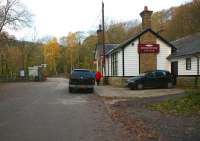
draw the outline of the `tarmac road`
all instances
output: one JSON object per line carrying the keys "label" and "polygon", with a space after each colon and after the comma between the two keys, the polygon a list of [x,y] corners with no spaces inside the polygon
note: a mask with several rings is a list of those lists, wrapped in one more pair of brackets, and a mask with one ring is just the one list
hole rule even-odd
{"label": "tarmac road", "polygon": [[68,80],[63,78],[50,78],[45,82],[35,82],[7,83],[0,83],[0,141],[121,141],[121,132],[118,126],[112,122],[103,104],[99,98],[93,94],[78,94],[80,93],[70,94],[68,92]]}

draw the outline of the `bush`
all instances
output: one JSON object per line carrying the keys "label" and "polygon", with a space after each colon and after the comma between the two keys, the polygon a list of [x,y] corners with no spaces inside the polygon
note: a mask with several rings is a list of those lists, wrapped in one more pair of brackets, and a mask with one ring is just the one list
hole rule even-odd
{"label": "bush", "polygon": [[167,113],[174,114],[182,114],[186,115],[193,114],[200,114],[200,91],[186,91],[187,95],[180,98],[167,100],[156,104],[150,104],[146,106],[151,109],[156,110]]}

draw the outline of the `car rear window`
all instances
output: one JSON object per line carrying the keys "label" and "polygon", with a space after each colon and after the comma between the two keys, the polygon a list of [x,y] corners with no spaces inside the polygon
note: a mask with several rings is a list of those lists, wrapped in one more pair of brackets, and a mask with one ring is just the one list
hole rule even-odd
{"label": "car rear window", "polygon": [[93,75],[90,71],[86,70],[75,70],[77,71],[73,71],[71,75],[73,76],[71,77],[93,77]]}

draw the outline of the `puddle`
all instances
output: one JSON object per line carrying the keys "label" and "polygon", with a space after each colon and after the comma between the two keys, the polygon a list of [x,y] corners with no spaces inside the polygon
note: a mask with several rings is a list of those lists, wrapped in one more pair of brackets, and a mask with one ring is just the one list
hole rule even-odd
{"label": "puddle", "polygon": [[81,104],[89,102],[85,99],[81,97],[76,97],[76,98],[62,99],[57,99],[56,105],[57,104],[70,105]]}
{"label": "puddle", "polygon": [[125,101],[127,101],[127,99],[115,99],[106,101],[104,102],[111,105],[113,105],[118,102]]}

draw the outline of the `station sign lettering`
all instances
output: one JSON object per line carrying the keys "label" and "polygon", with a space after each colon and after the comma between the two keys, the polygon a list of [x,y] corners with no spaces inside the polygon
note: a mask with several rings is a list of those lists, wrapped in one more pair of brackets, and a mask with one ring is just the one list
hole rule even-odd
{"label": "station sign lettering", "polygon": [[139,54],[146,53],[159,53],[160,49],[160,45],[158,44],[138,44],[138,52]]}

